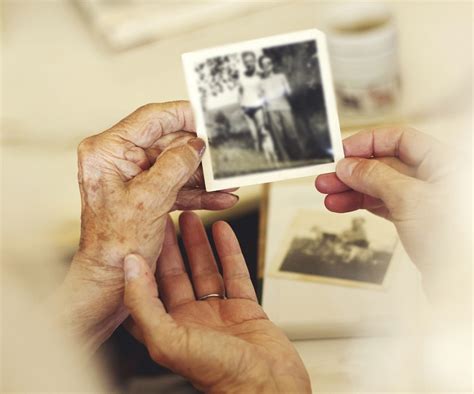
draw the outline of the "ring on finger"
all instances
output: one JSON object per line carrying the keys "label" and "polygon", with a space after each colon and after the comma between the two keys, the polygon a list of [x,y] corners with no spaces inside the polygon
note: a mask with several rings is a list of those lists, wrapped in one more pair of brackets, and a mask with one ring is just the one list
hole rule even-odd
{"label": "ring on finger", "polygon": [[221,294],[215,293],[210,293],[212,294],[205,295],[201,297],[198,298],[199,301],[203,301],[208,299],[215,298],[225,299],[225,296]]}

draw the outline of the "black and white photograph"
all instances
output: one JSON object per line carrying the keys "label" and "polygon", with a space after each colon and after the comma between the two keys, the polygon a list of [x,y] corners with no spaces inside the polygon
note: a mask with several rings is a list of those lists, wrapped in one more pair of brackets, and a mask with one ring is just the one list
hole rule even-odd
{"label": "black and white photograph", "polygon": [[183,59],[189,92],[196,119],[197,134],[206,141],[207,151],[202,159],[207,190],[211,190],[262,183],[317,174],[333,170],[335,161],[343,157],[342,145],[324,35],[316,30],[270,37],[217,48],[184,54]]}
{"label": "black and white photograph", "polygon": [[319,281],[341,285],[350,285],[374,287],[382,287],[386,280],[397,241],[397,236],[392,224],[372,215],[365,215],[358,212],[344,215],[314,211],[303,210],[299,212],[295,219],[287,238],[281,254],[273,270],[273,275],[295,279]]}

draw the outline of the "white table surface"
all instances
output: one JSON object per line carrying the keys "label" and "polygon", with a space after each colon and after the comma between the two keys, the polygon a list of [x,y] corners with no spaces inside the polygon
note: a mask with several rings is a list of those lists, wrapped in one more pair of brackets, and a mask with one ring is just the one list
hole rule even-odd
{"label": "white table surface", "polygon": [[[44,294],[57,279],[51,276],[47,267],[67,260],[78,240],[80,204],[76,180],[75,146],[83,137],[103,130],[144,103],[187,98],[180,60],[181,53],[205,47],[283,32],[320,26],[326,4],[314,2],[283,3],[273,8],[201,29],[197,32],[180,35],[121,53],[108,52],[95,38],[71,2],[37,1],[4,1],[2,47],[2,262],[15,263],[13,271],[39,294]],[[471,149],[472,117],[472,5],[468,3],[393,2],[392,6],[400,31],[400,53],[404,90],[403,106],[405,117],[410,123],[461,149]],[[309,370],[316,390],[329,392],[358,390],[380,392],[383,386],[388,391],[407,391],[396,382],[397,368],[406,369],[403,359],[389,365],[380,362],[388,353],[377,351],[382,345],[397,350],[397,340],[383,338],[368,338],[295,342]],[[236,208],[220,215],[237,215],[258,205],[260,186],[240,189],[242,203]],[[377,371],[387,366],[382,380],[366,372],[371,369]]]}

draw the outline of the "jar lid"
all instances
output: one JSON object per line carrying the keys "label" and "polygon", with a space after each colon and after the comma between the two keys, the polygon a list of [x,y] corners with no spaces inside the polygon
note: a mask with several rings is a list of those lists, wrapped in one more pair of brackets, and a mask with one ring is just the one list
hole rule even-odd
{"label": "jar lid", "polygon": [[375,56],[388,51],[395,50],[397,45],[396,38],[396,30],[392,15],[389,9],[386,5],[377,3],[347,3],[337,5],[332,8],[327,18],[328,47],[331,55],[339,57],[360,57]]}

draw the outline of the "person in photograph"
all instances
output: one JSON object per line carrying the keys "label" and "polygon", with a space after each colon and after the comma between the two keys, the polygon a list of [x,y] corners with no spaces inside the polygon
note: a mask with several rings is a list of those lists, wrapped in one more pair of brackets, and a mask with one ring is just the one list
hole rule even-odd
{"label": "person in photograph", "polygon": [[254,149],[258,152],[263,152],[268,160],[273,162],[276,157],[274,145],[270,134],[266,128],[265,124],[263,108],[264,102],[262,87],[262,81],[257,69],[257,60],[255,52],[247,51],[242,54],[242,59],[245,69],[239,79],[240,83],[238,91],[239,93],[239,102],[253,139]]}
{"label": "person in photograph", "polygon": [[338,263],[350,264],[351,260],[351,250],[347,244],[338,239],[337,238],[334,244],[333,253],[334,253],[334,257]]}
{"label": "person in photograph", "polygon": [[364,226],[365,221],[363,217],[352,218],[351,228],[345,231],[341,234],[341,238],[343,242],[350,245],[354,245],[363,248],[367,248],[369,245],[366,232]]}
{"label": "person in photograph", "polygon": [[324,262],[330,264],[334,264],[338,262],[333,258],[335,257],[334,250],[337,240],[331,235],[324,237],[323,241],[319,245],[318,249],[313,253],[318,256],[318,261]]}
{"label": "person in photograph", "polygon": [[[275,146],[280,160],[287,161],[291,159],[300,159],[302,150],[299,136],[298,135],[289,99],[292,92],[288,81],[284,73],[275,73],[272,59],[269,56],[263,55],[258,60],[260,68],[262,69],[262,87],[265,104],[265,111],[272,134],[273,134]],[[291,150],[296,153],[291,155],[287,146],[291,146]]]}

